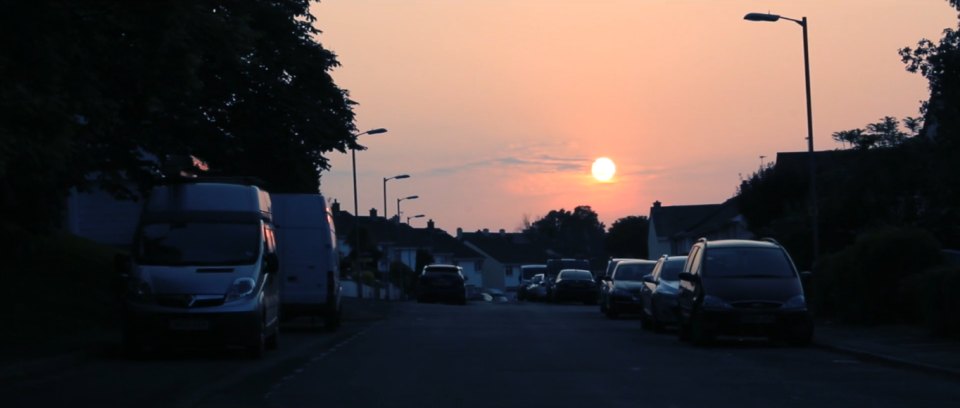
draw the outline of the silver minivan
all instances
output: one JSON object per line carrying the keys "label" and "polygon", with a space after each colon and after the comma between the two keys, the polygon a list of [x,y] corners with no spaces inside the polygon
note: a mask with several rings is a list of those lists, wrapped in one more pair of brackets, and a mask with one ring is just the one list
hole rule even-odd
{"label": "silver minivan", "polygon": [[279,266],[269,193],[253,185],[218,182],[191,182],[159,186],[153,189],[145,203],[131,250],[131,258],[126,270],[126,286],[123,317],[124,346],[130,351],[137,352],[148,346],[195,345],[223,345],[246,347],[254,357],[260,357],[266,348],[277,348],[279,331]]}

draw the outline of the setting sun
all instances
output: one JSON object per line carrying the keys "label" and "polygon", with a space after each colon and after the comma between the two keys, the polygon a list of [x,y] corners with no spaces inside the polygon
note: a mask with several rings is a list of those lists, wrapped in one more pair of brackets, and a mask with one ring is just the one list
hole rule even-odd
{"label": "setting sun", "polygon": [[592,169],[592,175],[597,181],[604,182],[608,182],[612,179],[616,172],[616,167],[613,161],[606,157],[600,157],[593,162]]}

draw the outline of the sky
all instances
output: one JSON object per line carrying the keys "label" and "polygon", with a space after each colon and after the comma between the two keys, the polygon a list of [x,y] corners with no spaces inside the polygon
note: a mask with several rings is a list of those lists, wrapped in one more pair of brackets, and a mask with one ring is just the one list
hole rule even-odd
{"label": "sky", "polygon": [[[748,12],[768,12],[796,19],[808,18],[814,142],[816,151],[842,148],[830,137],[834,132],[862,127],[885,116],[918,116],[919,104],[929,96],[925,78],[906,72],[897,51],[924,38],[938,41],[944,28],[957,27],[957,12],[942,0],[325,0],[312,6],[319,43],[336,54],[341,65],[332,71],[333,80],[359,104],[354,107],[358,131],[386,127],[387,133],[360,136],[356,159],[359,214],[384,213],[383,179],[405,173],[411,178],[387,181],[387,216],[396,215],[398,198],[416,195],[420,198],[401,201],[402,220],[423,228],[429,218],[445,231],[485,229],[515,231],[553,211],[588,204],[607,227],[625,216],[647,216],[654,200],[667,205],[716,204],[734,196],[739,183],[782,152],[807,150],[802,26],[789,21],[753,22],[742,20]],[[353,212],[352,155],[331,152],[331,169],[321,174],[321,194]],[[591,164],[599,157],[610,157],[618,168],[613,180],[601,183],[591,176]]]}

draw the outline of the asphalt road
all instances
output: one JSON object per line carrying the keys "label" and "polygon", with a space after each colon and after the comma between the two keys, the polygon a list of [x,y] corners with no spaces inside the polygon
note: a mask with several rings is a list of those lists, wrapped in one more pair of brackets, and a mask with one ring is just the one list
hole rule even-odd
{"label": "asphalt road", "polygon": [[706,349],[679,342],[674,334],[656,334],[642,331],[636,319],[608,320],[593,306],[571,305],[470,303],[466,306],[434,304],[397,303],[387,318],[350,321],[334,335],[308,325],[286,326],[280,351],[272,352],[259,361],[245,359],[240,353],[185,350],[135,362],[111,354],[62,373],[0,386],[0,400],[5,407],[31,406],[244,407],[560,407],[695,407],[846,406],[850,407],[951,406],[960,398],[960,383],[949,379],[862,362],[845,355],[814,348],[796,348],[763,341],[728,339]]}

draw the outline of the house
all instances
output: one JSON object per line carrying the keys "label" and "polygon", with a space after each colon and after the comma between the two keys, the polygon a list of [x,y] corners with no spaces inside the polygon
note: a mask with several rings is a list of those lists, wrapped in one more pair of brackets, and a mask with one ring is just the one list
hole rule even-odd
{"label": "house", "polygon": [[348,212],[341,210],[339,203],[335,201],[331,206],[337,233],[338,247],[342,256],[347,257],[355,245],[351,240],[355,226],[359,230],[361,235],[381,253],[375,268],[383,276],[388,273],[393,262],[400,262],[416,272],[418,251],[427,251],[433,258],[433,262],[460,266],[468,282],[483,282],[482,272],[484,257],[461,243],[441,229],[436,228],[433,220],[429,220],[425,228],[416,228],[377,215],[376,209],[371,209],[368,216],[355,217]]}
{"label": "house", "polygon": [[685,255],[696,240],[702,237],[709,239],[753,239],[753,234],[748,230],[744,217],[740,214],[735,198],[731,198],[723,203],[719,204],[664,206],[657,200],[650,209],[648,244],[648,254],[652,260],[664,254],[673,255]]}
{"label": "house", "polygon": [[497,233],[492,233],[488,230],[484,230],[473,233],[465,233],[458,227],[457,234],[457,239],[483,256],[483,287],[510,290],[515,290],[519,284],[520,276],[520,266],[530,264],[544,264],[548,258],[557,257],[557,255],[545,247],[530,240],[522,233],[508,233],[502,229]]}

